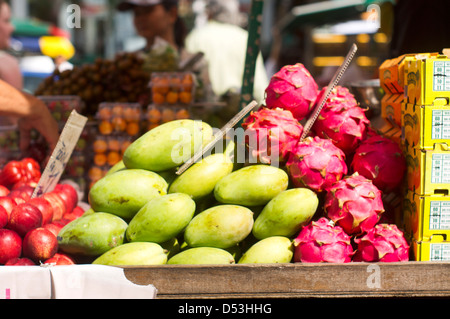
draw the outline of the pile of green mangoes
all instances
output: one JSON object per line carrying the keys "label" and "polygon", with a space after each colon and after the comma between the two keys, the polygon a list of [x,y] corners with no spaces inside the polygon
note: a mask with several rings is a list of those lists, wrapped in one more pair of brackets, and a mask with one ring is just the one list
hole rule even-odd
{"label": "pile of green mangoes", "polygon": [[67,224],[58,234],[59,249],[67,254],[90,257],[93,264],[114,265],[210,264],[257,263],[288,263],[292,261],[294,249],[293,240],[302,226],[311,220],[319,205],[317,194],[307,188],[290,188],[288,176],[282,168],[258,163],[250,164],[238,164],[233,155],[234,146],[232,141],[222,152],[212,152],[193,164],[181,175],[175,175],[175,170],[214,138],[213,129],[206,123],[187,119],[169,122],[154,128],[143,135],[130,145],[124,154],[122,162],[111,168],[107,175],[93,185],[88,196],[91,208],[81,217]]}

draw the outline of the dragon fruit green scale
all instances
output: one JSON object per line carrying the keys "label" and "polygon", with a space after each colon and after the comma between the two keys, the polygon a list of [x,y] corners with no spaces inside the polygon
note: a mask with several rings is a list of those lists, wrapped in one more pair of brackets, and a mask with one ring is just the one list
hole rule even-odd
{"label": "dragon fruit green scale", "polygon": [[317,192],[325,191],[335,182],[343,178],[347,173],[347,166],[345,160],[345,154],[329,140],[320,138],[316,136],[306,138],[297,144],[292,150],[286,165],[287,170],[293,184],[297,187],[307,187]]}
{"label": "dragon fruit green scale", "polygon": [[394,224],[378,224],[361,237],[354,238],[357,245],[357,250],[354,256],[354,261],[375,262],[400,262],[409,260],[409,246],[402,231]]}
{"label": "dragon fruit green scale", "polygon": [[378,223],[380,216],[384,211],[384,206],[382,200],[382,193],[370,180],[356,173],[352,175],[348,176],[337,182],[329,188],[324,200],[324,209],[327,217],[334,221],[338,225],[342,227],[347,234],[352,235],[360,234],[366,232],[372,228]]}
{"label": "dragon fruit green scale", "polygon": [[271,77],[269,84],[265,91],[266,93],[266,106],[269,108],[281,108],[290,111],[297,120],[300,121],[308,116],[312,110],[318,94],[319,93],[318,86],[311,74],[301,63],[295,63],[297,64],[283,66],[280,70]]}

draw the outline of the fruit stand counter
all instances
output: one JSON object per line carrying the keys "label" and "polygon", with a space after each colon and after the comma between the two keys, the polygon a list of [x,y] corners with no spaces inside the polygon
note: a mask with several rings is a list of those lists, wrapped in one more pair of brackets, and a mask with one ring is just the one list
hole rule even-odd
{"label": "fruit stand counter", "polygon": [[123,266],[125,275],[133,283],[141,285],[153,284],[158,290],[157,298],[161,299],[184,298],[190,299],[211,298],[287,298],[310,297],[437,297],[450,296],[450,262],[399,262],[397,263],[357,263],[335,264],[326,263],[316,264],[295,263],[287,264],[246,265],[242,264],[228,265],[196,265],[184,266],[180,265],[150,266]]}

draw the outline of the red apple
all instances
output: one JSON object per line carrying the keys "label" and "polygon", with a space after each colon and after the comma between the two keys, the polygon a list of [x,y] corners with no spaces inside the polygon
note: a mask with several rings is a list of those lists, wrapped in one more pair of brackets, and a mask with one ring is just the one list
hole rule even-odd
{"label": "red apple", "polygon": [[9,194],[8,197],[9,197],[14,200],[14,201],[16,204],[17,205],[21,204],[26,202],[26,200],[19,195],[17,194]]}
{"label": "red apple", "polygon": [[17,232],[22,237],[31,230],[42,226],[42,215],[39,209],[32,205],[27,203],[23,203],[18,205],[12,210],[9,221],[8,228]]}
{"label": "red apple", "polygon": [[34,197],[27,202],[32,205],[33,205],[39,209],[41,211],[43,218],[42,224],[44,225],[51,222],[53,219],[53,208],[51,204],[44,198],[40,197]]}
{"label": "red apple", "polygon": [[55,236],[57,236],[59,232],[64,226],[62,224],[58,223],[56,221],[43,225],[42,227],[47,229],[51,231]]}
{"label": "red apple", "polygon": [[60,220],[66,211],[65,204],[62,198],[56,193],[52,192],[47,192],[49,193],[44,193],[41,197],[45,199],[52,205],[53,209],[53,220]]}
{"label": "red apple", "polygon": [[17,196],[24,199],[26,201],[27,201],[32,198],[31,197],[34,191],[34,187],[25,184],[23,185],[17,186],[13,187],[13,188],[9,194],[9,196]]}
{"label": "red apple", "polygon": [[81,217],[85,212],[85,210],[80,206],[76,206],[71,213],[78,217]]}
{"label": "red apple", "polygon": [[0,198],[0,206],[2,206],[7,211],[8,215],[8,221],[11,213],[11,212],[15,206],[17,206],[16,202],[11,198],[8,196],[3,196],[1,197]]}
{"label": "red apple", "polygon": [[66,208],[66,212],[70,212],[77,206],[78,200],[78,194],[76,190],[72,185],[66,184],[57,184],[54,189],[53,192],[57,193],[63,200],[65,204]]}
{"label": "red apple", "polygon": [[22,251],[22,239],[15,231],[8,229],[0,229],[0,264],[5,264],[9,260],[15,258],[20,258]]}
{"label": "red apple", "polygon": [[32,230],[28,232],[25,236],[23,240],[23,253],[24,257],[27,257],[36,262],[41,261],[47,260],[55,255],[58,249],[58,242],[56,236],[49,230],[45,228],[41,227]]}
{"label": "red apple", "polygon": [[36,265],[31,259],[24,257],[22,258],[15,258],[11,259],[6,262],[5,266],[32,266]]}
{"label": "red apple", "polygon": [[6,209],[1,206],[0,207],[0,228],[4,228],[8,223],[9,219],[9,216],[6,210]]}
{"label": "red apple", "polygon": [[54,266],[63,265],[74,265],[75,263],[75,261],[69,256],[65,254],[61,253],[57,253],[51,258],[47,259],[44,263],[44,265],[56,265]]}
{"label": "red apple", "polygon": [[9,194],[10,192],[10,191],[6,186],[0,185],[0,196],[5,196]]}

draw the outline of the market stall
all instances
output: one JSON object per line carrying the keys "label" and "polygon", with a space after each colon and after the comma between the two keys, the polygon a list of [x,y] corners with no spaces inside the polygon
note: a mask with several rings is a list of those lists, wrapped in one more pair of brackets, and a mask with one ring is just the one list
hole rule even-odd
{"label": "market stall", "polygon": [[[60,125],[61,137],[48,162],[38,153],[18,154],[17,144],[10,144],[16,129],[12,123],[2,131],[2,165],[0,174],[0,262],[8,271],[21,272],[11,266],[25,265],[40,273],[49,298],[67,297],[67,275],[77,273],[77,282],[92,284],[73,298],[92,297],[93,282],[110,282],[112,297],[127,298],[119,291],[124,277],[130,282],[130,296],[167,299],[176,298],[415,297],[450,297],[450,255],[448,201],[448,175],[446,115],[449,98],[445,76],[450,59],[445,53],[412,54],[385,61],[380,67],[378,79],[345,87],[339,82],[358,49],[354,44],[329,84],[320,88],[304,64],[286,65],[273,75],[267,88],[265,103],[261,105],[251,99],[262,0],[254,0],[250,18],[248,48],[239,113],[216,129],[211,123],[215,110],[225,105],[208,99],[202,80],[195,71],[185,69],[168,45],[144,55],[127,53],[62,72],[56,71],[42,83],[35,94],[47,104]],[[35,145],[39,151],[40,139],[36,135]]]}

